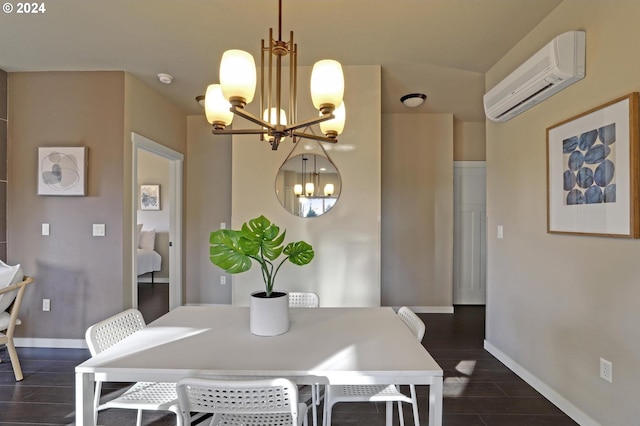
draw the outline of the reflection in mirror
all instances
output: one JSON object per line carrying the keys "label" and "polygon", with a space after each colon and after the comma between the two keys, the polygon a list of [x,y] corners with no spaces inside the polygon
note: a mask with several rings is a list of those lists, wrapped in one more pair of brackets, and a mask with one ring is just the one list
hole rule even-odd
{"label": "reflection in mirror", "polygon": [[291,213],[300,217],[316,217],[328,212],[335,204],[339,197],[341,189],[341,180],[337,169],[327,157],[315,154],[302,154],[291,157],[281,166],[276,178],[276,194],[282,206]]}

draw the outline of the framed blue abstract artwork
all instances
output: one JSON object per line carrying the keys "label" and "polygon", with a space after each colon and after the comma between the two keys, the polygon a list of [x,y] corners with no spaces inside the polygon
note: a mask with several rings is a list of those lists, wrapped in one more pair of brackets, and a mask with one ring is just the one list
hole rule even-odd
{"label": "framed blue abstract artwork", "polygon": [[638,140],[638,93],[634,92],[547,128],[547,232],[553,233],[635,238],[640,237],[640,206],[638,200],[639,159]]}

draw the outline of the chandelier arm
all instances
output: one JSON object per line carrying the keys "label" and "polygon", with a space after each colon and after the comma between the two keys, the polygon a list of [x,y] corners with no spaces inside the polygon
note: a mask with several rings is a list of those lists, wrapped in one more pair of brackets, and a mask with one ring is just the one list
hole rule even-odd
{"label": "chandelier arm", "polygon": [[[248,120],[263,127],[266,127],[274,131],[276,130],[276,126],[263,120],[256,116],[243,109],[232,106],[231,109],[232,112]],[[266,133],[266,129],[265,131],[262,133]]]}
{"label": "chandelier arm", "polygon": [[324,114],[324,115],[301,122],[290,125],[285,127],[285,130],[288,131],[295,130],[304,127],[306,127],[322,122],[335,118],[334,114]]}
{"label": "chandelier arm", "polygon": [[237,134],[267,134],[269,130],[265,129],[213,129],[212,132],[214,134],[232,134],[230,135]]}
{"label": "chandelier arm", "polygon": [[291,134],[296,137],[310,139],[318,141],[333,143],[337,143],[339,141],[335,138],[330,138],[323,136],[301,132],[292,131]]}

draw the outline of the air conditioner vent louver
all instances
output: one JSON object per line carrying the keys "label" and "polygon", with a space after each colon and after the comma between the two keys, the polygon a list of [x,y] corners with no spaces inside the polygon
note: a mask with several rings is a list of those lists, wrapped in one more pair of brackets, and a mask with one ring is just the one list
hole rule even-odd
{"label": "air conditioner vent louver", "polygon": [[486,115],[490,120],[503,122],[512,118],[584,77],[585,73],[585,31],[571,31],[560,35],[550,42],[498,84],[484,95],[483,101]]}

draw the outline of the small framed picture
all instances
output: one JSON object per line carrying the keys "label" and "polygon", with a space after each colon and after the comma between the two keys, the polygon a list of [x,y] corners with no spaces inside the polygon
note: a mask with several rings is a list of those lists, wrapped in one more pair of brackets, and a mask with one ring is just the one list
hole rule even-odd
{"label": "small framed picture", "polygon": [[548,233],[554,233],[633,238],[640,238],[640,203],[638,198],[639,164],[639,139],[638,116],[639,94],[635,92],[626,96],[616,99],[557,124],[547,129]]}
{"label": "small framed picture", "polygon": [[160,185],[153,184],[149,185],[140,185],[140,210],[160,210]]}
{"label": "small framed picture", "polygon": [[86,188],[87,147],[38,147],[38,195],[71,196],[86,196]]}

